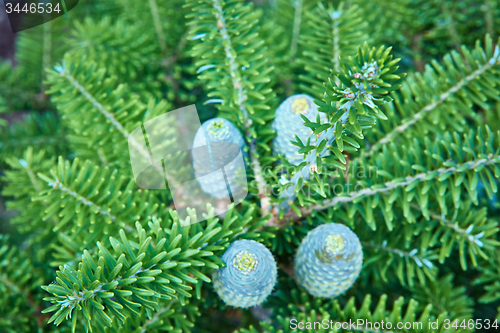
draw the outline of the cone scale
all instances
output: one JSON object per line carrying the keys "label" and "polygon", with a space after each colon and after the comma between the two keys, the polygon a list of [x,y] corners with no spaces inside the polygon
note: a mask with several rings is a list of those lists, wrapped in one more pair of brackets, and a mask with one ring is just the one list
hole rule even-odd
{"label": "cone scale", "polygon": [[298,94],[290,97],[281,103],[276,112],[276,116],[272,124],[272,128],[276,131],[276,136],[273,142],[273,150],[275,154],[284,154],[285,158],[292,164],[297,165],[303,161],[303,154],[298,153],[299,148],[290,142],[295,140],[296,134],[304,144],[311,138],[311,144],[315,144],[317,138],[312,134],[312,130],[304,125],[304,121],[301,116],[302,115],[315,122],[318,114],[324,123],[326,119],[326,114],[318,112],[318,107],[310,96],[303,94]]}
{"label": "cone scale", "polygon": [[195,175],[203,191],[215,198],[226,198],[229,189],[226,184],[215,177],[201,177],[207,173],[215,171],[223,167],[228,177],[228,182],[235,183],[236,179],[245,176],[236,173],[237,168],[242,169],[240,165],[232,163],[235,156],[235,150],[232,145],[219,144],[222,143],[234,144],[241,150],[243,159],[246,160],[248,155],[246,151],[244,138],[236,126],[226,119],[217,117],[207,120],[201,126],[196,133],[193,143],[193,147],[204,146],[208,144],[209,159],[203,158],[203,154],[193,155],[193,164]]}
{"label": "cone scale", "polygon": [[339,296],[352,287],[360,272],[362,265],[363,257],[362,248],[358,238],[349,228],[341,224],[331,223],[322,225],[310,231],[306,236],[300,245],[297,251],[294,262],[294,267],[298,283],[306,289],[312,296],[326,298],[333,298]]}
{"label": "cone scale", "polygon": [[271,293],[277,281],[277,266],[271,252],[262,244],[252,240],[240,240],[231,244],[221,259],[226,263],[226,267],[221,268],[214,272],[212,280],[214,289],[222,300],[228,305],[241,308],[247,308],[261,304]]}

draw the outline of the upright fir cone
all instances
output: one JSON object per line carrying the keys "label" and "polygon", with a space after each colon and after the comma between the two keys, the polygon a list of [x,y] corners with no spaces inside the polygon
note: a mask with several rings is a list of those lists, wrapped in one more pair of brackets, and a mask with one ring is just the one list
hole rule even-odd
{"label": "upright fir cone", "polygon": [[294,267],[298,282],[302,286],[312,295],[316,297],[329,298],[335,297],[343,293],[351,287],[359,275],[362,266],[363,256],[361,244],[357,236],[347,227],[341,224],[331,223],[322,225],[310,231],[306,236],[298,248],[294,261]]}
{"label": "upright fir cone", "polygon": [[273,142],[273,150],[276,155],[282,153],[291,164],[298,165],[303,161],[303,154],[298,153],[299,148],[290,142],[295,140],[296,134],[305,145],[309,137],[311,137],[311,144],[315,144],[317,138],[312,135],[312,130],[303,125],[304,121],[300,115],[306,116],[309,120],[314,122],[319,113],[323,122],[326,121],[326,114],[318,112],[318,107],[310,96],[303,94],[298,94],[290,97],[281,103],[276,111],[276,115],[271,127],[278,133]]}
{"label": "upright fir cone", "polygon": [[[237,173],[242,169],[240,164],[231,163],[236,157],[236,153],[242,152],[243,158],[246,162],[249,154],[245,148],[245,141],[242,135],[236,126],[226,119],[217,117],[205,121],[198,130],[194,138],[193,148],[202,147],[208,144],[209,148],[207,151],[209,158],[198,150],[193,149],[193,164],[195,176],[204,192],[216,198],[226,198],[229,189],[225,182],[221,182],[218,177],[211,177],[209,174],[224,167],[226,177],[229,184],[238,184],[237,180],[244,176]],[[233,188],[230,190],[234,193],[239,189]],[[235,145],[240,149],[234,149]]]}
{"label": "upright fir cone", "polygon": [[226,267],[221,268],[214,272],[212,279],[214,289],[222,300],[228,305],[241,308],[247,308],[261,304],[271,293],[277,281],[277,265],[271,252],[262,244],[252,240],[241,240],[233,242],[223,255],[221,259],[226,263]]}

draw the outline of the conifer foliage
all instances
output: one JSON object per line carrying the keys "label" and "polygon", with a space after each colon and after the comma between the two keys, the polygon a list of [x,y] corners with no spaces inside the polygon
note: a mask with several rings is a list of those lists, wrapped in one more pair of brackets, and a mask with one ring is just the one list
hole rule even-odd
{"label": "conifer foliage", "polygon": [[[0,332],[200,332],[390,332],[485,332],[500,328],[499,180],[500,176],[500,4],[499,0],[349,0],[192,0],[182,1],[82,0],[71,12],[45,24],[16,34],[15,59],[0,59]],[[212,128],[214,142],[231,142],[241,148],[248,182],[248,196],[219,216],[220,207],[207,206],[207,217],[192,225],[179,217],[168,183],[165,190],[140,188],[135,182],[128,149],[130,133],[150,119],[194,103],[205,126]],[[165,158],[161,167],[180,170],[201,168]],[[212,183],[199,180],[206,194],[214,196]],[[175,136],[175,125],[164,126],[165,139]],[[363,323],[355,329],[342,323]],[[149,148],[138,152],[149,157]],[[196,219],[196,210],[186,209]],[[187,206],[191,195],[184,193]]]}

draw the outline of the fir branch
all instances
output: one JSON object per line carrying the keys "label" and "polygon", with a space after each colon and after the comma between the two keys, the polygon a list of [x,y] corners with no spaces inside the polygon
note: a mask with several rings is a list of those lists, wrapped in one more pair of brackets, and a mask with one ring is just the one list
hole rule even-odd
{"label": "fir branch", "polygon": [[[476,85],[472,86],[473,83],[479,83],[483,78],[485,79],[496,74],[495,68],[500,64],[500,50],[497,45],[493,52],[490,37],[486,36],[486,51],[483,50],[478,42],[472,54],[467,48],[462,47],[462,52],[467,55],[464,62],[453,52],[445,56],[445,62],[448,72],[447,72],[435,61],[433,65],[439,76],[434,73],[434,69],[429,66],[423,74],[424,79],[432,76],[436,83],[443,82],[441,85],[447,88],[443,91],[440,86],[437,91],[430,91],[429,97],[424,95],[428,87],[408,88],[414,91],[415,96],[408,98],[401,106],[397,105],[398,109],[402,116],[400,121],[397,117],[392,118],[393,123],[399,122],[400,124],[394,127],[375,142],[371,146],[369,150],[365,152],[365,156],[371,156],[382,147],[392,141],[401,133],[409,133],[408,129],[424,119],[430,113],[435,110],[440,106],[450,103],[453,105],[455,99],[472,95],[465,89],[467,88],[475,90]],[[498,99],[494,94],[485,87],[482,91],[484,97],[488,97],[492,99]],[[466,104],[476,103],[481,105],[483,102],[476,99],[469,99]],[[410,109],[407,105],[411,105],[411,114],[404,109]],[[417,99],[423,97],[421,102]],[[413,79],[413,77],[409,77],[407,80]],[[415,109],[416,104],[419,108]],[[491,82],[490,78],[487,82]],[[426,84],[424,82],[418,84]],[[464,111],[465,108],[460,108]]]}
{"label": "fir branch", "polygon": [[484,20],[486,24],[486,32],[493,37],[495,36],[494,25],[494,19],[493,15],[495,11],[494,10],[496,6],[496,4],[490,0],[485,0],[483,6],[481,6],[481,10],[484,11]]}
{"label": "fir branch", "polygon": [[[356,180],[351,184],[349,178],[335,176],[335,185],[347,190],[339,194],[334,192],[332,186],[322,191],[331,198],[325,200],[320,196],[309,196],[306,202],[311,205],[296,210],[285,217],[294,220],[313,214],[317,211],[346,204],[352,217],[356,212],[362,213],[369,226],[375,231],[373,211],[376,207],[380,207],[389,230],[393,229],[392,205],[398,201],[405,212],[412,201],[416,200],[427,218],[429,219],[427,209],[432,194],[432,201],[438,204],[443,214],[448,215],[448,207],[445,194],[450,194],[456,210],[460,207],[460,195],[466,191],[473,203],[477,204],[477,182],[481,179],[485,184],[489,196],[497,191],[492,172],[496,173],[497,165],[500,160],[495,143],[499,138],[498,134],[494,134],[487,128],[480,127],[477,131],[472,130],[462,138],[457,134],[451,135],[446,133],[438,137],[435,141],[428,138],[418,140],[414,138],[403,144],[392,142],[389,149],[384,150],[383,154],[379,155],[376,166],[377,172],[376,177]],[[353,159],[351,168],[362,166],[366,169],[370,162],[365,160],[361,163]],[[351,191],[350,186],[363,189]],[[405,213],[408,218],[412,216]]]}
{"label": "fir branch", "polygon": [[[432,312],[432,304],[425,303],[419,306],[419,302],[413,299],[407,301],[401,296],[397,297],[391,307],[387,305],[388,295],[384,294],[380,296],[374,307],[372,303],[372,295],[368,294],[364,296],[362,300],[357,301],[355,297],[350,297],[344,305],[336,299],[325,302],[318,302],[314,299],[310,299],[304,291],[290,293],[297,288],[297,285],[291,285],[288,290],[283,290],[283,307],[278,309],[284,313],[276,316],[278,327],[267,322],[260,322],[264,332],[275,333],[293,333],[298,327],[293,324],[303,323],[306,332],[328,333],[339,329],[334,323],[356,322],[363,320],[364,325],[349,325],[349,330],[360,332],[382,333],[395,332],[401,333],[408,332],[408,329],[396,327],[396,323],[409,323],[411,328],[420,332],[431,333],[437,331],[428,326],[429,321],[438,321],[438,331],[444,333],[457,332],[454,328],[445,328],[444,322],[453,318],[444,311],[435,316]],[[393,326],[388,330],[381,327],[377,328],[372,325],[376,321],[380,323],[383,319],[385,323],[390,322]],[[251,325],[249,329],[240,329],[239,333],[256,333],[261,332]],[[328,322],[328,327],[322,326],[323,321]],[[372,327],[367,324],[371,321]],[[417,329],[415,324],[419,325]]]}
{"label": "fir branch", "polygon": [[[52,62],[51,56],[52,50],[52,40],[51,42],[52,32],[52,22],[48,21],[43,26],[43,46],[42,59],[43,69],[46,69],[50,68],[50,66]],[[46,77],[46,72],[43,70],[42,73],[42,82],[45,81]]]}
{"label": "fir branch", "polygon": [[371,242],[361,242],[363,246],[373,248],[395,254],[401,257],[409,258],[410,259],[414,260],[420,267],[423,262],[427,267],[432,268],[434,268],[433,267],[432,263],[428,260],[421,257],[417,256],[418,250],[414,249],[408,252],[409,251],[403,251],[399,249],[393,248],[387,246],[387,242],[383,242],[382,244],[375,244]]}
{"label": "fir branch", "polygon": [[[137,100],[137,96],[128,92],[128,88],[124,85],[118,85],[114,76],[106,77],[106,69],[98,68],[96,63],[91,60],[76,62],[86,58],[77,55],[66,54],[64,62],[59,66],[55,67],[56,72],[51,72],[49,78],[51,88],[47,93],[56,94],[53,99],[62,115],[63,122],[74,132],[69,137],[80,156],[98,159],[100,154],[105,156],[110,165],[119,165],[124,168],[130,165],[128,154],[121,153],[128,150],[129,143],[145,158],[150,159],[150,155],[146,148],[138,142],[133,136],[129,136],[130,132],[140,125],[144,118],[145,106]],[[167,106],[160,102],[155,106],[148,105],[154,113]],[[157,162],[154,166],[160,174],[164,174],[162,168]],[[99,139],[94,133],[107,133]],[[82,130],[82,121],[87,130]],[[89,147],[100,147],[96,150]],[[76,109],[74,105],[80,105]],[[125,96],[127,101],[122,100]]]}
{"label": "fir branch", "polygon": [[[369,42],[368,27],[361,17],[361,10],[357,5],[351,6],[347,6],[342,2],[336,7],[329,3],[327,8],[321,2],[311,10],[305,12],[305,16],[307,24],[307,28],[301,38],[301,42],[304,46],[304,50],[300,61],[303,66],[306,73],[305,75],[298,75],[301,81],[300,88],[305,92],[309,93],[316,98],[322,98],[324,90],[323,83],[328,80],[328,75],[331,69],[335,72],[341,71],[342,63],[340,58],[346,59],[347,57],[356,55],[357,47],[365,42]],[[337,77],[334,77],[335,83],[340,84]]]}
{"label": "fir branch", "polygon": [[[473,281],[473,285],[484,285],[484,293],[478,300],[480,303],[489,304],[500,301],[500,251],[497,250],[488,260],[484,262],[481,268],[481,272],[479,276]],[[500,305],[497,309],[496,319],[500,321]]]}
{"label": "fir branch", "polygon": [[[101,253],[97,264],[88,252],[84,252],[84,261],[80,264],[78,272],[68,266],[60,267],[58,283],[42,287],[47,291],[55,296],[46,299],[56,304],[43,312],[57,311],[49,321],[59,325],[65,318],[72,317],[73,321],[72,326],[75,331],[77,313],[83,310],[84,322],[86,331],[91,331],[92,325],[110,326],[111,322],[110,315],[115,316],[123,322],[126,318],[125,314],[139,314],[134,308],[141,304],[154,310],[155,299],[171,299],[176,291],[184,292],[191,289],[184,284],[191,279],[183,280],[178,278],[185,276],[181,272],[173,273],[179,263],[171,260],[180,250],[173,246],[168,246],[168,252],[164,250],[163,246],[167,240],[156,236],[155,245],[151,245],[151,237],[146,238],[144,229],[137,223],[137,229],[139,236],[139,247],[136,255],[132,249],[132,245],[123,232],[119,233],[122,241],[112,238],[111,241],[119,258],[115,259],[102,244],[97,243]],[[89,320],[94,313],[97,320],[93,322]],[[76,279],[80,280],[77,285],[70,282]],[[138,304],[127,298],[135,294],[133,298]],[[112,296],[116,296],[115,300],[110,300]],[[174,275],[169,274],[171,270]]]}
{"label": "fir branch", "polygon": [[[392,56],[389,55],[390,49],[382,47],[377,50],[375,48],[370,49],[366,43],[358,49],[356,58],[349,57],[341,73],[333,72],[325,91],[323,102],[315,101],[320,107],[318,111],[328,113],[328,122],[323,125],[319,119],[313,122],[304,117],[304,125],[311,128],[314,135],[318,136],[317,145],[304,144],[298,139],[294,144],[304,151],[304,160],[290,180],[283,180],[284,187],[279,196],[280,203],[278,208],[284,208],[286,212],[290,206],[297,212],[298,208],[294,206],[293,201],[300,190],[302,182],[308,180],[311,174],[321,173],[323,159],[329,151],[333,151],[338,159],[342,159],[343,144],[344,140],[352,146],[357,146],[356,142],[347,136],[348,131],[358,137],[362,137],[362,128],[369,128],[377,117],[385,118],[377,105],[384,103],[384,96],[390,91],[398,88],[397,81],[402,77],[391,73],[396,72],[398,59],[392,60]],[[341,85],[337,85],[333,78],[337,78]],[[337,166],[343,167],[342,163],[335,161]]]}
{"label": "fir branch", "polygon": [[[419,284],[424,284],[435,279],[439,270],[440,266],[437,261],[438,257],[438,247],[428,241],[428,234],[426,230],[416,228],[414,224],[409,224],[403,221],[391,230],[387,230],[380,223],[382,219],[377,220],[377,229],[375,230],[364,228],[365,222],[360,218],[356,218],[357,222],[353,229],[360,238],[363,246],[364,259],[363,274],[360,278],[362,284],[371,283],[381,288],[394,277],[398,279],[400,284],[405,287],[413,287]],[[419,219],[418,223],[426,223]]]}
{"label": "fir branch", "polygon": [[[120,83],[126,83],[134,87],[137,93],[143,94],[144,84],[149,89],[151,84],[148,75],[150,70],[157,71],[159,60],[159,43],[155,42],[154,35],[144,33],[144,26],[137,22],[133,25],[124,20],[113,21],[108,15],[101,19],[95,19],[87,17],[81,22],[76,22],[75,27],[72,31],[72,38],[68,41],[72,48],[72,52],[84,54],[88,59],[96,62],[98,66],[106,68],[107,76],[120,75]],[[133,11],[131,7],[126,11]]]}
{"label": "fir branch", "polygon": [[89,199],[86,198],[73,191],[67,187],[56,178],[55,181],[51,181],[46,184],[53,188],[54,188],[66,193],[73,197],[78,201],[82,202],[85,205],[95,209],[98,213],[105,216],[111,220],[112,221],[116,220],[116,216],[112,215],[109,211],[105,211],[102,207],[96,204]]}
{"label": "fir branch", "polygon": [[[295,193],[299,190],[299,181],[308,180],[311,174],[317,171],[315,164],[316,164],[317,158],[316,154],[319,154],[319,158],[324,158],[328,151],[328,147],[332,145],[335,139],[335,135],[337,124],[334,124],[333,126],[319,136],[318,142],[326,141],[325,147],[320,151],[315,151],[307,156],[305,160],[307,164],[294,174],[290,180],[284,181],[285,185],[292,184],[288,188],[280,193],[279,199],[286,199],[279,207],[287,208],[292,205],[295,197]],[[346,112],[341,119],[343,125],[348,120],[348,113]],[[291,188],[293,192],[289,192]],[[271,219],[271,226],[273,222]]]}
{"label": "fir branch", "polygon": [[69,49],[68,44],[64,42],[68,35],[68,31],[62,19],[57,21],[51,21],[46,24],[19,32],[19,37],[16,42],[16,49],[17,47],[16,57],[23,81],[18,83],[17,86],[21,86],[39,94],[44,92],[46,75],[46,71],[57,61],[61,59],[65,51]]}
{"label": "fir branch", "polygon": [[[345,295],[335,299],[313,298],[284,273],[267,302],[274,319],[244,330],[240,326],[256,322],[257,310],[246,314],[224,311],[242,332],[292,333],[291,321],[339,324],[351,321],[422,323],[421,329],[356,327],[353,331],[378,333],[420,331],[424,333],[469,331],[469,320],[495,317],[500,291],[498,224],[500,161],[499,47],[488,37],[473,48],[459,47],[460,42],[470,46],[485,31],[496,34],[498,6],[489,0],[417,0],[351,1],[345,5],[319,4],[319,0],[289,0],[263,1],[227,0],[149,1],[149,6],[133,0],[113,1],[103,5],[90,0],[58,19],[18,34],[15,67],[0,62],[0,112],[37,109],[20,123],[0,119],[0,159],[2,163],[2,200],[12,212],[0,212],[1,228],[12,233],[13,242],[0,238],[0,331],[11,333],[41,331],[67,333],[72,331],[177,333],[220,330],[220,316],[225,307],[212,291],[210,273],[226,264],[219,258],[231,242],[244,238],[260,241],[272,250],[285,273],[297,247],[311,229],[325,223],[344,223],[364,242],[364,265],[356,284]],[[128,150],[129,134],[143,123],[173,108],[163,95],[181,105],[184,101],[214,103],[220,115],[237,125],[247,140],[253,176],[248,199],[227,211],[223,219],[213,218],[187,226],[170,207],[170,191],[140,191],[130,175]],[[293,142],[304,155],[303,163],[294,169],[273,154],[271,123],[277,94],[293,93],[298,88],[316,97],[324,118],[303,120],[315,137]],[[369,37],[378,45],[391,45],[394,49],[356,48]],[[130,146],[149,159],[149,147],[131,138]],[[398,59],[410,73],[420,69],[400,85]],[[313,327],[305,330],[323,333],[339,329]],[[443,60],[431,62],[424,70],[422,63],[432,56]],[[369,295],[390,286],[389,295]],[[167,125],[161,135],[175,132],[175,127]],[[403,299],[397,292],[398,287],[413,298]],[[51,306],[40,313],[44,298]],[[184,56],[186,45],[195,60]],[[186,35],[186,11],[191,24]],[[60,121],[49,110],[58,109]],[[429,327],[430,321],[439,322],[438,328]],[[472,301],[494,303],[485,307]],[[443,56],[449,46],[457,49]],[[469,281],[479,272],[475,285]],[[268,208],[274,216],[267,222]],[[62,264],[56,272],[49,266]],[[56,164],[55,156],[66,156]]]}
{"label": "fir branch", "polygon": [[[494,222],[485,224],[487,220],[486,216],[487,214],[486,208],[477,211],[470,207],[468,213],[459,214],[459,210],[455,210],[452,219],[447,219],[444,214],[440,215],[434,212],[428,212],[429,217],[439,222],[446,230],[440,238],[441,243],[453,242],[456,238],[460,240],[461,263],[464,270],[468,269],[463,258],[463,241],[467,242],[474,250],[469,252],[474,265],[477,266],[477,260],[475,254],[477,252],[484,258],[488,257],[480,248],[491,250],[496,246],[500,245],[500,243],[494,240],[494,235],[498,232],[498,228],[495,228]],[[442,254],[446,248],[451,252],[452,245],[442,246]],[[421,207],[415,204],[409,205],[416,210],[422,211]],[[455,234],[455,237],[446,237],[448,232]],[[444,262],[444,255],[440,255],[440,261]],[[457,221],[458,217],[461,217],[461,222]],[[463,223],[467,228],[459,226]],[[435,235],[439,234],[438,230]]]}
{"label": "fir branch", "polygon": [[[133,235],[134,241],[128,239],[124,231],[120,230],[118,238],[110,237],[110,243],[114,251],[114,255],[104,244],[98,243],[99,251],[98,257],[94,258],[88,251],[84,251],[83,258],[77,271],[67,265],[59,267],[57,283],[42,288],[53,295],[45,299],[55,304],[43,312],[55,312],[50,321],[58,325],[65,319],[73,318],[72,327],[76,327],[76,316],[83,315],[86,332],[94,326],[104,327],[111,326],[113,318],[125,323],[127,317],[139,314],[137,309],[141,306],[157,312],[159,300],[179,299],[181,304],[185,298],[192,298],[191,286],[210,281],[202,267],[215,270],[225,264],[218,257],[241,230],[253,220],[253,210],[248,210],[244,216],[236,216],[233,208],[227,212],[223,222],[218,224],[218,218],[211,218],[203,226],[199,223],[182,227],[174,211],[170,211],[172,219],[168,221],[161,221],[165,228],[160,227],[160,220],[154,218],[149,224],[148,232],[136,221],[136,231]],[[247,230],[250,234],[258,224]]]}
{"label": "fir branch", "polygon": [[0,160],[4,160],[7,156],[21,157],[25,150],[30,146],[37,148],[43,148],[49,156],[61,154],[65,154],[67,149],[65,141],[65,134],[60,125],[60,121],[53,112],[45,112],[40,114],[36,112],[31,112],[18,121],[14,121],[10,124],[6,126],[0,126]]}
{"label": "fir branch", "polygon": [[175,300],[170,301],[168,305],[168,306],[159,309],[158,310],[151,319],[148,320],[142,325],[140,333],[145,333],[147,332],[147,328],[149,325],[157,323],[160,319],[163,314],[168,312],[172,307],[173,304],[179,300]]}
{"label": "fir branch", "polygon": [[467,294],[465,286],[454,286],[454,275],[452,274],[447,274],[439,279],[430,282],[428,286],[423,287],[418,285],[413,291],[416,301],[426,302],[431,301],[432,306],[432,314],[437,315],[446,311],[453,321],[457,319],[460,323],[465,320],[467,322],[473,318],[473,308],[474,302]]}
{"label": "fir branch", "polygon": [[162,214],[158,200],[151,192],[138,190],[133,179],[129,179],[124,176],[119,176],[118,170],[112,170],[108,168],[99,168],[87,161],[81,165],[78,158],[71,163],[60,158],[57,166],[50,171],[50,176],[40,173],[39,177],[46,183],[44,189],[38,196],[34,196],[33,200],[45,203],[47,207],[41,214],[44,221],[56,215],[62,218],[52,227],[53,231],[64,232],[53,242],[58,242],[57,251],[63,254],[73,251],[61,251],[72,246],[71,242],[77,242],[80,248],[85,248],[99,241],[104,242],[105,236],[117,234],[120,228],[132,231],[131,225],[136,221],[149,220],[154,215],[158,213]]}
{"label": "fir branch", "polygon": [[[264,54],[265,50],[257,36],[255,25],[257,17],[256,13],[252,11],[252,3],[245,4],[241,1],[229,2],[225,0],[203,0],[199,4],[189,3],[195,9],[209,14],[200,18],[196,17],[191,30],[191,39],[202,40],[192,52],[195,57],[203,55],[207,52],[214,53],[214,49],[223,49],[222,56],[202,57],[196,61],[200,73],[199,78],[208,83],[209,97],[215,96],[220,98],[221,103],[219,107],[223,116],[230,120],[237,119],[240,126],[243,130],[250,147],[250,164],[254,171],[255,178],[257,182],[258,196],[262,198],[266,196],[266,185],[263,175],[257,173],[261,168],[256,144],[258,129],[257,124],[265,125],[268,118],[263,112],[271,107],[265,103],[273,101],[274,93],[269,87],[271,79],[266,77],[274,69],[268,66]],[[248,48],[254,48],[250,54],[240,50],[243,45]],[[267,205],[264,201],[261,205],[264,209]],[[225,72],[228,76],[220,75]],[[219,101],[212,98],[212,102]],[[228,24],[233,26],[230,30]]]}
{"label": "fir branch", "polygon": [[257,150],[255,140],[252,140],[250,144],[250,153],[251,165],[254,173],[258,191],[258,196],[261,201],[261,207],[265,213],[265,212],[269,211],[270,207],[268,201],[267,192],[268,192],[267,188],[268,186],[265,180],[263,175],[263,171],[257,155]]}
{"label": "fir branch", "polygon": [[[117,131],[121,133],[124,138],[128,138],[129,134],[124,128],[122,124],[118,121],[117,121],[112,113],[105,109],[102,104],[97,101],[95,97],[90,94],[68,71],[66,66],[59,66],[54,69],[59,73],[60,76],[65,78],[68,82],[82,94],[85,98],[87,100],[115,127]],[[142,153],[142,148],[136,141],[134,145]]]}
{"label": "fir branch", "polygon": [[[2,93],[0,97],[0,113],[5,113],[28,109],[42,108],[46,107],[46,103],[40,99],[39,89],[36,89],[31,86],[31,81],[25,80],[26,76],[24,66],[15,66],[9,61],[0,61],[0,89]],[[0,124],[6,123],[2,118]],[[23,82],[23,85],[19,85],[18,82]]]}
{"label": "fir branch", "polygon": [[290,47],[290,53],[291,61],[293,62],[297,53],[298,43],[299,42],[300,30],[302,20],[303,2],[305,0],[292,0],[293,2],[294,11],[293,26],[293,30],[291,42]]}
{"label": "fir branch", "polygon": [[405,187],[411,184],[421,182],[451,173],[462,173],[468,170],[473,170],[482,165],[486,166],[493,165],[500,162],[500,155],[493,155],[485,158],[481,158],[454,166],[445,168],[441,168],[418,174],[411,176],[405,177],[404,180],[400,179],[384,183],[383,187],[379,187],[361,190],[348,193],[346,196],[341,196],[326,200],[322,204],[311,206],[308,211],[325,209],[334,206],[340,203],[352,202],[359,198],[363,198],[368,196],[372,196],[378,193],[387,192],[398,187]]}
{"label": "fir branch", "polygon": [[[229,63],[228,67],[233,87],[236,89],[235,102],[242,115],[242,121],[245,131],[246,137],[250,139],[250,151],[251,165],[257,182],[258,192],[258,196],[263,200],[265,200],[267,186],[262,175],[262,169],[258,157],[255,140],[251,135],[249,129],[252,123],[249,117],[248,111],[244,103],[248,99],[246,90],[243,84],[236,60],[234,55],[236,54],[227,30],[225,16],[224,18],[222,7],[220,0],[212,0],[215,11],[215,16],[217,20],[217,26],[223,42],[225,55]],[[261,205],[266,212],[268,206],[264,203]]]}
{"label": "fir branch", "polygon": [[189,30],[186,30],[178,44],[175,51],[169,58],[162,60],[161,64],[162,66],[167,68],[171,66],[176,63],[181,54],[183,53],[187,44],[189,34]]}
{"label": "fir branch", "polygon": [[34,298],[33,296],[37,291],[45,276],[43,270],[34,263],[28,252],[13,245],[7,236],[0,234],[0,311],[2,314],[2,319],[0,319],[0,329],[4,332],[27,331],[41,329],[43,321],[38,310],[41,301],[38,297]]}
{"label": "fir branch", "polygon": [[332,31],[333,39],[333,43],[332,41],[333,49],[333,56],[332,60],[333,64],[333,70],[337,72],[340,70],[340,48],[339,41],[340,43],[340,38],[339,34],[340,34],[339,28],[340,22],[335,19],[343,13],[339,12],[336,12],[336,11],[332,13],[331,12],[332,20],[334,20],[333,27],[333,33]]}
{"label": "fir branch", "polygon": [[402,124],[395,128],[390,132],[385,135],[382,139],[372,145],[370,149],[364,155],[369,156],[374,152],[391,141],[399,133],[405,132],[408,128],[416,123],[428,113],[434,110],[439,105],[447,101],[447,99],[465,86],[471,81],[477,79],[477,77],[493,67],[499,59],[498,56],[490,59],[485,66],[479,68],[450,88],[444,93],[440,95],[438,100],[427,105],[408,119],[402,121]]}
{"label": "fir branch", "polygon": [[[43,187],[36,175],[39,172],[47,172],[54,165],[54,161],[46,157],[45,151],[41,150],[34,152],[33,147],[29,147],[22,153],[21,158],[7,157],[5,161],[8,166],[2,179],[6,184],[2,189],[2,196],[8,198],[6,206],[8,210],[18,211],[18,213],[11,221],[18,229],[22,233],[28,233],[36,231],[37,238],[53,237],[51,230],[46,230],[46,222],[42,219],[43,215],[42,212],[48,207],[37,201],[33,201],[32,198],[38,196]],[[50,221],[56,225],[59,221],[58,217],[52,216]]]}
{"label": "fir branch", "polygon": [[156,0],[148,0],[152,18],[154,23],[157,36],[160,47],[161,50],[163,54],[165,54],[167,50],[167,46],[165,40],[165,35],[163,31],[162,25],[161,25]]}
{"label": "fir branch", "polygon": [[16,139],[18,138],[11,139],[5,142],[0,143],[0,149],[4,149],[10,148],[14,149],[19,147],[38,146],[56,146],[56,144],[61,142],[64,137],[63,135],[58,135],[57,133],[54,135],[49,135],[43,136],[43,135],[35,137],[29,138],[22,138]]}
{"label": "fir branch", "polygon": [[247,93],[242,84],[242,82],[236,61],[234,54],[236,53],[234,49],[226,27],[226,20],[224,16],[220,0],[212,0],[213,6],[215,10],[215,16],[217,20],[217,25],[223,42],[225,55],[229,63],[228,67],[233,87],[237,90],[235,102],[243,117],[243,123],[246,129],[248,127],[248,111],[243,103],[247,98]]}
{"label": "fir branch", "polygon": [[33,187],[35,189],[36,193],[40,193],[42,189],[41,188],[37,178],[36,177],[32,169],[28,163],[23,159],[20,159],[19,162],[26,171]]}

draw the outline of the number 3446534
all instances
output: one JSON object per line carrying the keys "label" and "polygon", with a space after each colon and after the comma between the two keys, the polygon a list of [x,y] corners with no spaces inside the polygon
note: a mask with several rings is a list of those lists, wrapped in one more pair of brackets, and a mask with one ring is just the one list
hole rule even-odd
{"label": "number 3446534", "polygon": [[59,13],[61,11],[59,2],[54,7],[52,3],[36,3],[26,4],[22,5],[18,3],[15,6],[11,3],[5,3],[6,8],[6,12],[9,14],[13,12],[22,13],[20,12],[29,13],[50,13],[55,12]]}
{"label": "number 3446534", "polygon": [[474,320],[474,319],[467,320],[465,319],[460,323],[457,318],[455,321],[451,322],[450,319],[444,319],[444,328],[447,329],[453,328],[458,329],[458,328],[479,329],[484,329],[488,330],[493,329],[497,330],[499,327],[497,320],[491,321],[488,319],[478,319]]}

